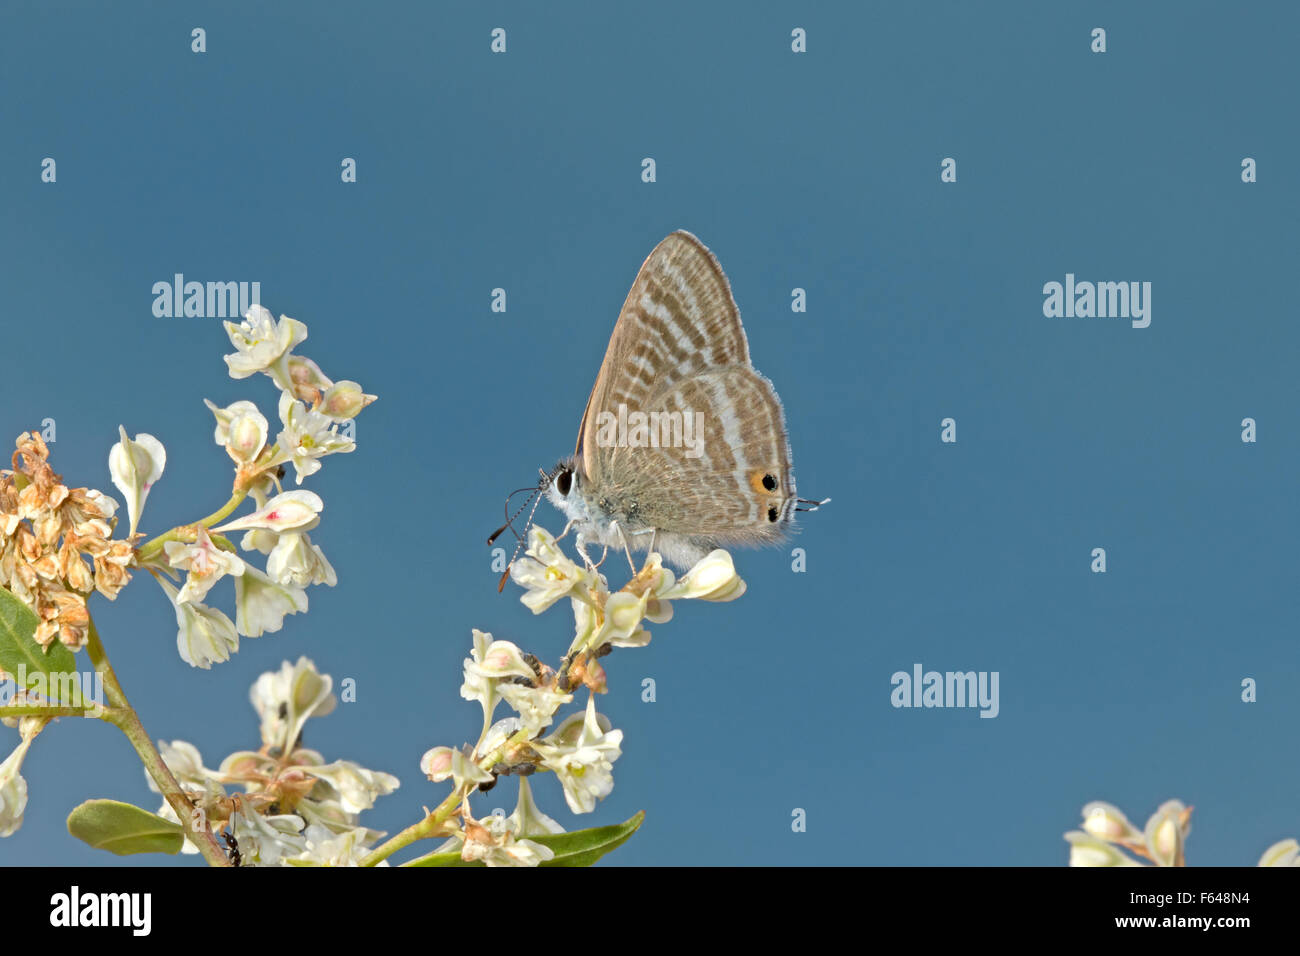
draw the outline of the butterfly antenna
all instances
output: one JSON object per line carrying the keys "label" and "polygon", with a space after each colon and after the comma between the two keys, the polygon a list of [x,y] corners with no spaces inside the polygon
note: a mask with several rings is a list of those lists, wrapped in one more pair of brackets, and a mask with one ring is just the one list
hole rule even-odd
{"label": "butterfly antenna", "polygon": [[830,503],[831,498],[816,500],[797,498],[797,503],[807,505],[811,505],[811,507],[796,507],[795,511],[802,512],[810,512],[818,510],[822,506]]}
{"label": "butterfly antenna", "polygon": [[[498,593],[502,592],[512,566],[526,542],[526,535],[532,524],[536,509],[540,503],[540,495],[552,478],[545,471],[541,471],[542,479],[535,488],[518,489],[510,494],[506,500],[505,509],[508,514],[509,502],[516,494],[530,492],[529,497],[513,515],[509,515],[506,523],[490,536],[487,543],[491,545],[507,528],[517,537],[517,544],[498,585]],[[531,503],[532,507],[522,535],[513,529],[513,522]]]}
{"label": "butterfly antenna", "polygon": [[[542,487],[518,489],[510,493],[505,501],[504,510],[507,518],[506,522],[488,537],[487,542],[489,546],[495,543],[502,533],[509,529],[519,538],[518,532],[513,532],[513,522],[532,501],[534,496],[540,492]],[[526,492],[531,493],[529,498],[513,515],[509,514],[509,502],[515,495]]]}

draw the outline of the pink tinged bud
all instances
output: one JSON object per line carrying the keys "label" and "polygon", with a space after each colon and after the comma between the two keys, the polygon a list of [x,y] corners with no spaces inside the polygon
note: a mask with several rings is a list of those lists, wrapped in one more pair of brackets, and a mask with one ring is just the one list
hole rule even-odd
{"label": "pink tinged bud", "polygon": [[290,356],[288,363],[291,379],[295,385],[301,385],[314,386],[318,388],[328,388],[334,383],[326,376],[312,359],[301,356]]}
{"label": "pink tinged bud", "polygon": [[420,763],[421,770],[425,773],[428,778],[436,782],[446,779],[451,773],[453,750],[449,747],[443,746],[431,749],[424,754]]}
{"label": "pink tinged bud", "polygon": [[314,361],[304,357],[291,355],[288,359],[289,378],[292,384],[292,392],[299,399],[310,404],[316,403],[321,398],[321,390],[330,387],[333,383],[320,369]]}
{"label": "pink tinged bud", "polygon": [[277,495],[258,511],[214,529],[219,532],[233,530],[265,529],[275,531],[283,531],[314,526],[318,521],[318,515],[324,504],[316,493],[304,490],[295,490]]}
{"label": "pink tinged bud", "polygon": [[324,394],[320,408],[321,412],[331,418],[340,421],[354,418],[359,412],[375,400],[378,396],[363,394],[360,384],[350,381],[341,381],[329,387]]}
{"label": "pink tinged bud", "polygon": [[246,463],[253,461],[260,453],[265,445],[268,433],[268,422],[259,412],[239,416],[231,422],[226,448],[231,457],[237,462]]}
{"label": "pink tinged bud", "polygon": [[533,671],[524,660],[518,647],[511,642],[497,640],[492,643],[485,652],[481,665],[477,665],[476,670],[487,677],[498,678],[514,675],[529,677],[535,676]]}

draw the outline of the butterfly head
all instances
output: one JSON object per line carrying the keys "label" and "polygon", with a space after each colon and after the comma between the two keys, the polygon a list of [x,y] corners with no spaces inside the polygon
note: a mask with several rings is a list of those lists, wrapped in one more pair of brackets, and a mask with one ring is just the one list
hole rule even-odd
{"label": "butterfly head", "polygon": [[548,499],[568,520],[583,523],[588,517],[588,510],[586,505],[583,486],[585,482],[580,465],[575,456],[560,461],[543,479],[542,489]]}

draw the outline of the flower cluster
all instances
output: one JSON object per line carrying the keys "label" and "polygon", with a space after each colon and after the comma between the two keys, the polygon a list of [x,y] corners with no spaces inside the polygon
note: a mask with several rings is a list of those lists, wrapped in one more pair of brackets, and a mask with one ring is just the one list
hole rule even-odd
{"label": "flower cluster", "polygon": [[[452,803],[458,805],[461,824],[447,824],[452,837],[441,850],[459,849],[464,860],[480,860],[488,865],[536,865],[552,857],[552,850],[526,837],[563,831],[561,826],[534,806],[526,777],[540,770],[556,774],[571,812],[589,813],[613,788],[612,763],[620,757],[623,734],[595,709],[594,694],[606,692],[606,674],[599,660],[616,647],[642,647],[651,639],[642,622],[664,622],[672,618],[672,600],[731,601],[744,594],[745,586],[726,551],[715,550],[679,579],[662,565],[660,554],[650,553],[640,571],[620,590],[610,593],[605,579],[593,568],[578,565],[563,554],[554,536],[535,526],[530,529],[527,555],[511,565],[511,578],[526,590],[520,600],[537,615],[567,597],[575,615],[576,635],[558,671],[511,642],[474,629],[471,656],[465,660],[461,696],[482,706],[485,727],[475,747],[435,747],[424,754],[420,765],[429,780],[453,782]],[[512,817],[474,820],[466,799],[473,790],[489,790],[501,775],[520,775],[520,803]],[[586,686],[590,692],[585,709],[570,715],[548,732],[560,707],[571,702],[577,686]],[[494,711],[503,700],[516,714],[493,723]]]}
{"label": "flower cluster", "polygon": [[89,621],[85,600],[95,590],[112,600],[131,578],[126,569],[133,555],[129,541],[112,538],[117,503],[106,495],[88,488],[69,489],[48,463],[48,448],[41,435],[25,432],[17,439],[11,470],[0,471],[0,586],[6,587],[35,612],[39,620],[34,639],[44,648],[56,640],[75,651],[86,643]]}
{"label": "flower cluster", "polygon": [[[1184,845],[1190,829],[1191,808],[1175,799],[1161,805],[1141,830],[1137,829],[1116,806],[1096,800],[1083,808],[1083,831],[1069,831],[1064,837],[1070,845],[1069,865],[1073,867],[1146,866],[1185,866]],[[1300,845],[1292,838],[1272,845],[1260,858],[1258,866],[1300,866]],[[1151,862],[1145,864],[1122,852],[1120,848]]]}
{"label": "flower cluster", "polygon": [[[307,490],[282,491],[279,482],[285,465],[293,465],[297,483],[320,469],[323,456],[354,451],[356,443],[339,433],[340,427],[376,399],[353,381],[332,382],[311,359],[292,354],[292,348],[308,338],[306,324],[282,315],[277,323],[266,308],[254,305],[241,324],[224,323],[235,353],[224,356],[232,377],[241,379],[259,372],[269,376],[281,390],[279,413],[282,427],[274,444],[270,443],[270,423],[253,402],[242,400],[222,408],[205,399],[216,420],[214,439],[235,463],[234,503],[250,494],[258,506],[255,512],[210,529],[200,525],[180,529],[157,550],[141,549],[176,612],[178,653],[187,662],[202,669],[226,660],[238,649],[239,637],[255,637],[281,629],[284,617],[308,610],[307,586],[321,584],[335,586],[338,577],[319,546],[312,543],[308,531],[317,526],[324,506],[319,496]],[[227,574],[235,580],[236,620],[202,602],[213,585]],[[241,548],[267,555],[265,572],[249,564],[219,532],[243,530]],[[179,590],[162,577],[182,571],[187,575]]]}
{"label": "flower cluster", "polygon": [[[284,662],[279,671],[263,673],[254,684],[250,696],[261,723],[261,749],[231,753],[215,771],[205,767],[198,749],[184,741],[160,742],[159,749],[166,764],[215,833],[230,825],[244,865],[357,865],[383,833],[361,826],[358,815],[373,806],[377,797],[393,792],[400,784],[396,777],[343,760],[327,763],[319,752],[301,746],[306,720],[328,714],[337,706],[330,677],[319,673],[305,656],[295,664]],[[159,812],[163,817],[177,822],[176,813],[165,800]],[[226,786],[242,785],[243,793],[228,796]],[[183,851],[193,853],[198,850],[187,840]],[[151,778],[150,788],[159,791]]]}

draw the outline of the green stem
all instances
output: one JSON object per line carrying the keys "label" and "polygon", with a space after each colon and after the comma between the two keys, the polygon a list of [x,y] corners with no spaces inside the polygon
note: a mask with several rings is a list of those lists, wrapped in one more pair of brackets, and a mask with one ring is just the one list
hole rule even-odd
{"label": "green stem", "polygon": [[102,674],[110,705],[101,718],[115,725],[125,734],[151,777],[187,831],[187,835],[211,866],[231,866],[230,862],[209,826],[205,824],[200,831],[192,826],[194,806],[166,765],[134,710],[130,705],[113,670],[92,619],[89,625],[87,647],[90,658],[96,669]]}
{"label": "green stem", "polygon": [[439,806],[422,820],[405,829],[363,858],[360,865],[364,867],[373,867],[401,849],[421,839],[439,835],[442,824],[454,813],[461,801],[461,795],[458,790],[452,792]]}
{"label": "green stem", "polygon": [[149,560],[162,551],[165,543],[179,540],[185,536],[195,534],[198,527],[211,527],[232,513],[246,497],[248,493],[246,489],[233,492],[229,500],[219,510],[197,522],[186,525],[177,526],[169,531],[150,540],[137,549],[138,561],[142,563]]}
{"label": "green stem", "polygon": [[[441,835],[441,825],[458,810],[465,796],[457,788],[422,820],[405,829],[375,849],[362,860],[360,866],[373,867],[399,850],[421,839]],[[530,739],[529,730],[520,730],[486,756],[477,761],[479,768],[484,769],[492,767],[513,747]]]}
{"label": "green stem", "polygon": [[89,712],[95,708],[31,705],[5,705],[0,707],[0,717],[27,717],[31,716],[42,717],[97,717],[101,715]]}

